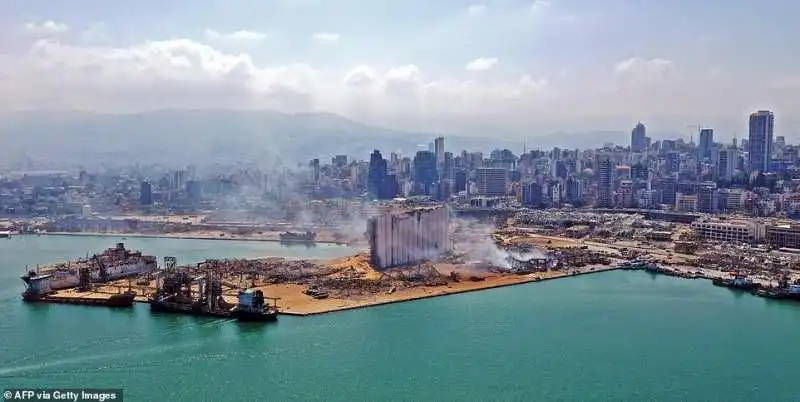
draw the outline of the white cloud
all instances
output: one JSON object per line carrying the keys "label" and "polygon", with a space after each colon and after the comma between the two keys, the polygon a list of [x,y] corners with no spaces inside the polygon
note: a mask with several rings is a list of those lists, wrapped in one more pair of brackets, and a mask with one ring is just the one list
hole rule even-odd
{"label": "white cloud", "polygon": [[344,83],[351,86],[362,87],[371,85],[376,80],[377,74],[374,68],[366,65],[359,65],[346,73],[344,79]]}
{"label": "white cloud", "polygon": [[38,24],[34,23],[26,23],[24,26],[24,30],[30,34],[39,35],[56,35],[65,33],[70,29],[66,24],[50,20]]}
{"label": "white cloud", "polygon": [[233,32],[228,33],[224,33],[214,30],[210,29],[206,29],[205,34],[207,38],[216,40],[223,39],[231,40],[236,41],[244,41],[255,42],[265,40],[268,34],[260,32],[245,30],[240,30]]}
{"label": "white cloud", "polygon": [[531,6],[532,10],[536,12],[538,11],[542,11],[547,9],[551,6],[551,2],[547,0],[534,0]]}
{"label": "white cloud", "polygon": [[490,58],[482,57],[469,62],[464,68],[468,71],[484,71],[488,70],[492,68],[500,61],[496,58]]}
{"label": "white cloud", "polygon": [[474,4],[476,5],[470,5],[467,10],[468,15],[475,16],[484,14],[487,12],[488,8],[487,6],[479,4]]}
{"label": "white cloud", "polygon": [[[546,121],[570,122],[612,118],[627,122],[661,113],[679,115],[690,121],[703,116],[751,110],[754,102],[773,102],[778,110],[793,110],[800,93],[797,77],[787,76],[773,86],[754,85],[734,74],[715,75],[684,70],[668,59],[635,57],[612,65],[573,69],[567,74],[542,75],[535,72],[508,73],[499,71],[490,77],[461,70],[442,71],[429,70],[412,61],[382,66],[366,63],[339,70],[325,65],[258,63],[246,52],[226,52],[217,47],[186,39],[145,42],[128,46],[81,45],[62,40],[38,40],[26,53],[0,55],[0,76],[6,85],[0,85],[0,110],[21,109],[72,109],[111,112],[191,108],[268,109],[283,111],[322,111],[342,114],[369,123],[411,129],[455,131],[481,124],[495,124],[498,130],[529,131]],[[479,70],[496,66],[495,58],[481,58],[469,63]]]}
{"label": "white cloud", "polygon": [[316,41],[324,43],[334,43],[339,41],[340,37],[339,33],[321,32],[317,32],[312,35],[312,38]]}
{"label": "white cloud", "polygon": [[675,64],[670,60],[660,58],[646,59],[642,57],[632,57],[629,59],[623,60],[614,65],[614,72],[621,78],[633,82],[657,82],[670,76],[675,69]]}

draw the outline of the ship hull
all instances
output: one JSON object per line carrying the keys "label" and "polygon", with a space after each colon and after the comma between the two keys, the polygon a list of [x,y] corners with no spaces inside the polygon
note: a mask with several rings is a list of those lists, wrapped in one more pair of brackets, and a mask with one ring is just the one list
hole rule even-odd
{"label": "ship hull", "polygon": [[162,313],[183,314],[188,315],[224,318],[230,318],[231,314],[229,311],[222,310],[218,311],[208,311],[202,306],[198,305],[150,299],[149,303],[151,312]]}
{"label": "ship hull", "polygon": [[23,301],[31,303],[45,303],[68,304],[87,306],[92,306],[116,308],[125,308],[132,307],[135,299],[135,293],[132,292],[113,295],[106,299],[94,298],[68,297],[54,297],[46,295],[40,295],[28,293],[23,293],[22,297]]}
{"label": "ship hull", "polygon": [[[106,268],[107,276],[107,280],[115,280],[138,275],[147,272],[155,270],[155,266],[142,262],[136,262],[138,263],[127,264],[123,264]],[[100,272],[99,270],[93,270],[91,274],[91,280],[95,282],[101,281]]]}
{"label": "ship hull", "polygon": [[278,317],[278,313],[273,311],[255,312],[251,312],[238,310],[234,310],[231,315],[239,321],[248,322],[270,322],[277,321]]}
{"label": "ship hull", "polygon": [[737,283],[733,281],[729,280],[721,279],[713,279],[712,284],[716,286],[725,287],[736,290],[751,291],[756,290],[760,287],[758,283],[749,282],[745,283]]}

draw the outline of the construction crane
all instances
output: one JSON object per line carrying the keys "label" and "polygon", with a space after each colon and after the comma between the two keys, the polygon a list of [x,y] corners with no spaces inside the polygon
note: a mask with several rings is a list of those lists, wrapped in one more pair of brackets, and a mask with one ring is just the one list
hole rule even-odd
{"label": "construction crane", "polygon": [[695,124],[691,125],[687,125],[685,129],[689,130],[690,139],[690,143],[694,143],[693,139],[693,135],[701,130],[702,126],[701,124]]}

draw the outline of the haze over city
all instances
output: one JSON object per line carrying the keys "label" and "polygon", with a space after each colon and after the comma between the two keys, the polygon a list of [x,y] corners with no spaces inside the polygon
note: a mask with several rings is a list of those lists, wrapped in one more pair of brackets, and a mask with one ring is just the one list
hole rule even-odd
{"label": "haze over city", "polygon": [[558,132],[625,131],[641,119],[653,130],[686,135],[688,123],[714,127],[721,139],[745,133],[749,111],[771,109],[777,114],[776,132],[792,139],[799,120],[796,98],[800,92],[800,62],[792,47],[798,35],[792,19],[800,13],[800,4],[792,1],[590,1],[583,0],[403,1],[314,0],[137,2],[135,6],[95,0],[63,2],[16,0],[4,2],[0,16],[0,104],[3,110],[77,110],[118,113],[166,109],[237,109],[336,113],[363,123],[396,129],[512,139],[533,138]]}

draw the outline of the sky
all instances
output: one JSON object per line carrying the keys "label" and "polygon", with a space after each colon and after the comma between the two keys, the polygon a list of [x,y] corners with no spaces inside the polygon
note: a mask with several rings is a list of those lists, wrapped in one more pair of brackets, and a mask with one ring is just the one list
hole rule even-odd
{"label": "sky", "polygon": [[800,2],[793,0],[435,0],[185,0],[120,2],[103,0],[3,0],[0,5],[0,110],[64,109],[118,112],[191,108],[265,109],[289,112],[332,112],[370,124],[396,128],[491,136],[533,135],[558,131],[629,130],[640,120],[651,129],[685,132],[696,124],[716,128],[718,139],[746,135],[748,113],[765,108],[776,112],[776,135],[800,136],[800,28],[794,19],[800,14]]}

